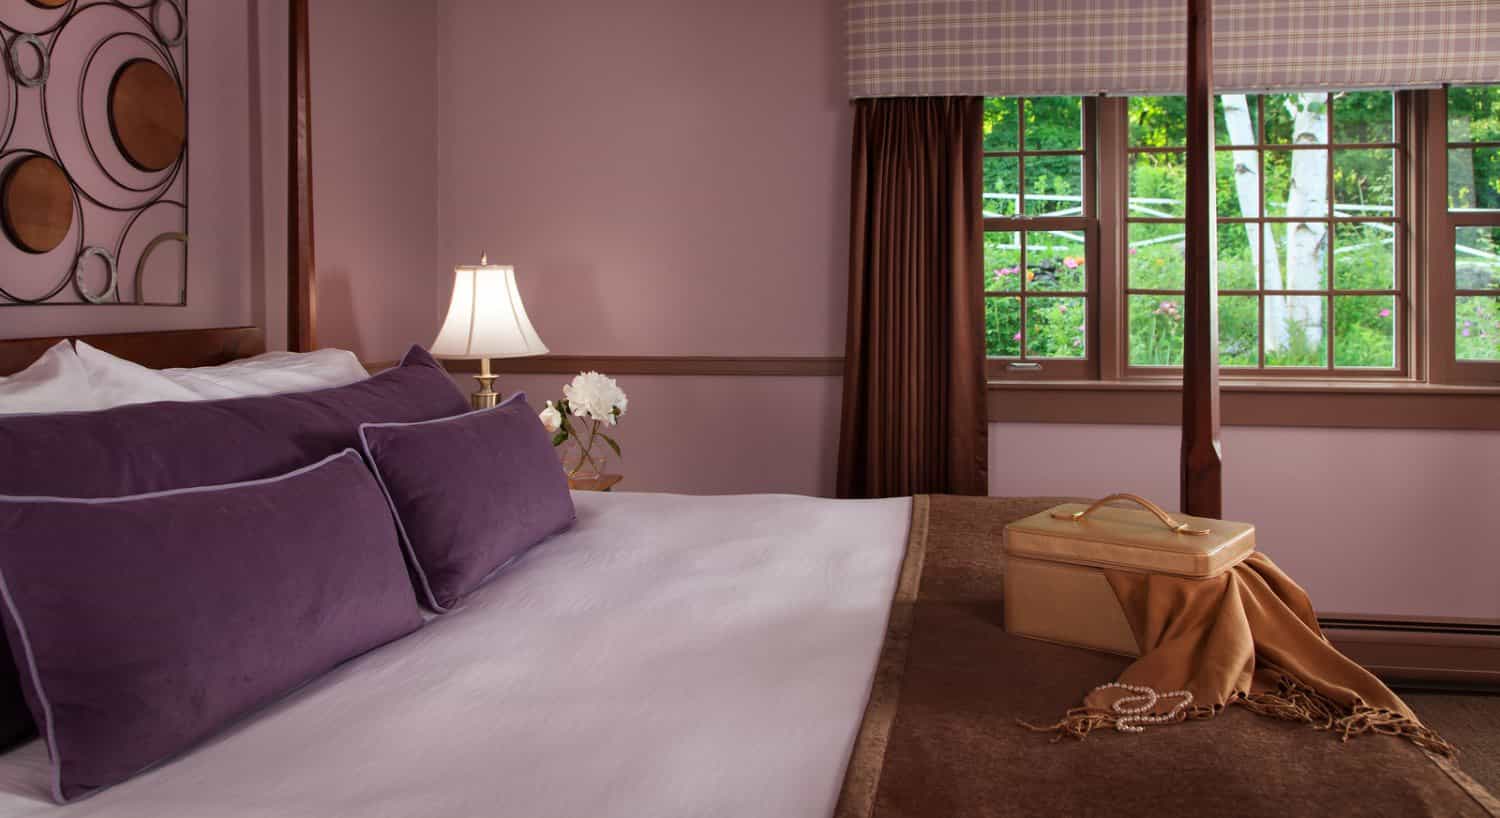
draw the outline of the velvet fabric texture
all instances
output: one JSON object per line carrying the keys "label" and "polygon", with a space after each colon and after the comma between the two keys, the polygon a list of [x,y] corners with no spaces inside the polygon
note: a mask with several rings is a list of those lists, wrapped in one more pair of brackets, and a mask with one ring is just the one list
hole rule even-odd
{"label": "velvet fabric texture", "polygon": [[860,99],[855,105],[853,151],[849,305],[837,489],[840,497],[864,498],[929,493],[984,495],[988,489],[981,191],[980,181],[982,100],[976,98]]}
{"label": "velvet fabric texture", "polygon": [[198,402],[165,402],[123,406],[98,412],[0,417],[0,494],[25,496],[110,497],[256,479],[281,474],[357,445],[359,423],[417,421],[465,413],[468,401],[438,363],[421,347],[412,347],[399,366],[354,384],[309,392]]}
{"label": "velvet fabric texture", "polygon": [[[93,412],[0,416],[0,495],[90,498],[114,497],[257,479],[282,474],[359,444],[358,424],[374,421],[415,421],[466,413],[469,402],[438,363],[422,348],[413,346],[399,366],[353,384],[311,392],[210,401],[137,404]],[[0,649],[0,751],[33,735],[36,729],[20,693],[16,668]]]}
{"label": "velvet fabric texture", "polygon": [[417,423],[365,424],[359,429],[364,449],[397,518],[419,593],[436,612],[448,612],[501,567],[551,535],[572,526],[576,515],[568,485],[547,433],[521,392],[496,407],[450,418]]}
{"label": "velvet fabric texture", "polygon": [[0,498],[0,585],[4,598],[4,624],[30,708],[49,746],[55,799],[63,803],[116,784],[191,747],[220,728],[352,657],[416,630],[422,623],[385,500],[357,451],[347,450],[309,467],[266,480],[109,499]]}

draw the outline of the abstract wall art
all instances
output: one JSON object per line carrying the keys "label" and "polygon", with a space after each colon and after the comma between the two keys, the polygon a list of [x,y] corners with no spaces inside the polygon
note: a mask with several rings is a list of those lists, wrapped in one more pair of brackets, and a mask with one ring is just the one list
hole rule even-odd
{"label": "abstract wall art", "polygon": [[0,0],[0,38],[5,72],[0,79],[0,306],[79,304],[182,306],[187,305],[187,164],[187,0]]}

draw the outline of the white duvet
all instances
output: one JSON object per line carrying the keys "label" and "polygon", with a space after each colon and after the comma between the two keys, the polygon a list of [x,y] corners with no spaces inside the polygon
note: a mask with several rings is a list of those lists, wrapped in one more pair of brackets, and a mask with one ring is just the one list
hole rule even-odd
{"label": "white duvet", "polygon": [[392,816],[571,818],[702,816],[829,816],[868,694],[908,529],[910,500],[836,501],[786,496],[697,497],[623,493],[575,494],[579,523],[521,558],[455,612],[398,642],[355,660],[173,762],[65,809],[49,802],[46,750],[39,741],[0,757],[0,817],[44,815],[180,818]]}

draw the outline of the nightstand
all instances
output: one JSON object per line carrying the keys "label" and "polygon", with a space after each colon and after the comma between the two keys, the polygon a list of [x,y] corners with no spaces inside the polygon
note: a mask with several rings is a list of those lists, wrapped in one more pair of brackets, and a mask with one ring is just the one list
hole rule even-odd
{"label": "nightstand", "polygon": [[570,489],[577,491],[589,491],[608,492],[623,479],[623,475],[613,474],[605,474],[592,478],[569,478]]}

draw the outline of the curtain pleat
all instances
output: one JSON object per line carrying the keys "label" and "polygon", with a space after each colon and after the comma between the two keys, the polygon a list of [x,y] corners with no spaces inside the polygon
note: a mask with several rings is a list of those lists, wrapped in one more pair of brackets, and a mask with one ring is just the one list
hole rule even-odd
{"label": "curtain pleat", "polygon": [[838,479],[840,497],[887,497],[921,493],[986,494],[988,481],[985,401],[980,170],[982,100],[978,98],[865,99],[856,102],[853,147],[849,307]]}

